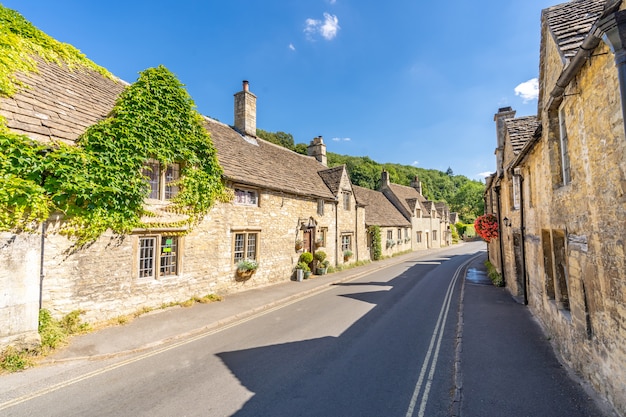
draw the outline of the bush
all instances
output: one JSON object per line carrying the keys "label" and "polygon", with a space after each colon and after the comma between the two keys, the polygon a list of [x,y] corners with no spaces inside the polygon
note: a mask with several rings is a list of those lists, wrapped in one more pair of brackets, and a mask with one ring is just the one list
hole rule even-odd
{"label": "bush", "polygon": [[296,264],[296,269],[300,269],[304,271],[305,272],[309,272],[311,271],[307,263],[300,261],[302,262],[298,262],[297,266]]}
{"label": "bush", "polygon": [[313,255],[315,260],[321,263],[323,263],[325,260],[327,256],[327,255],[325,252],[321,251],[316,251],[314,255]]}
{"label": "bush", "polygon": [[237,265],[238,270],[243,271],[248,271],[255,270],[258,268],[258,264],[255,260],[251,259],[243,259],[238,262]]}
{"label": "bush", "polygon": [[382,246],[380,228],[379,226],[369,226],[369,233],[371,234],[371,238],[372,248],[371,247],[372,259],[375,261],[380,260],[382,256]]}
{"label": "bush", "polygon": [[313,255],[309,252],[304,252],[300,255],[299,260],[299,262],[303,262],[307,264],[310,264],[313,260]]}

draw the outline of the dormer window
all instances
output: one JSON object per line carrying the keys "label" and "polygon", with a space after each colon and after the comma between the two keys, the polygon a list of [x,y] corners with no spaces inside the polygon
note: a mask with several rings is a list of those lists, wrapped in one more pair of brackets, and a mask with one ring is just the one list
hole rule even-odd
{"label": "dormer window", "polygon": [[351,210],[351,202],[350,204],[351,198],[351,193],[348,191],[343,191],[342,193],[344,210],[348,211]]}
{"label": "dormer window", "polygon": [[175,184],[180,178],[180,163],[172,163],[166,166],[159,163],[158,161],[150,160],[144,164],[143,174],[147,179],[150,191],[147,198],[159,200],[169,200],[175,197],[179,191],[179,187]]}
{"label": "dormer window", "polygon": [[257,191],[244,189],[236,188],[235,193],[234,203],[237,205],[248,206],[258,206],[258,195]]}

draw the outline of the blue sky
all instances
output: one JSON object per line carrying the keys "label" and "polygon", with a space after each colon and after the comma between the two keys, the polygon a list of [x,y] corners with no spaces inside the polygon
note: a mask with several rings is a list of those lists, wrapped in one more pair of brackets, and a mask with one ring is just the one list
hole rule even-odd
{"label": "blue sky", "polygon": [[442,170],[451,167],[454,172],[475,179],[495,168],[495,129],[493,118],[499,107],[512,106],[519,116],[536,114],[537,106],[532,80],[538,76],[541,10],[559,2],[536,0],[483,1],[351,0],[179,0],[172,2],[133,0],[85,1],[69,0],[0,0],[5,7],[15,9],[40,29],[60,41],[74,45],[95,62],[128,82],[134,82],[141,70],[163,64],[183,82],[201,113],[232,125],[233,121],[233,94],[241,90],[243,80],[250,80],[250,90],[257,95],[257,128],[291,133],[299,144],[322,134],[330,152],[358,156],[367,156],[380,163],[390,162]]}

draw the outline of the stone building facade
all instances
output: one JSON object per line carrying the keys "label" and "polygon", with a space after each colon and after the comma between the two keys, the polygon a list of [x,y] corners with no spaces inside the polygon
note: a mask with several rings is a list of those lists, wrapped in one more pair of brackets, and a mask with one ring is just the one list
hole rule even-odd
{"label": "stone building facade", "polygon": [[[621,1],[580,0],[549,7],[542,12],[538,114],[536,118],[538,128],[525,130],[523,143],[516,152],[507,152],[507,142],[514,148],[511,126],[519,122],[504,108],[496,116],[497,126],[504,126],[502,157],[498,161],[498,173],[489,180],[486,195],[486,207],[500,218],[500,238],[489,245],[490,258],[501,268],[511,292],[524,300],[541,323],[564,360],[614,406],[619,414],[626,415],[626,254],[620,231],[626,227],[626,140],[624,114],[625,82],[623,41],[626,37],[626,10]],[[501,144],[498,130],[498,149]]]}
{"label": "stone building facade", "polygon": [[[38,343],[38,313],[41,308],[49,309],[56,318],[76,310],[84,311],[83,320],[95,322],[211,293],[224,294],[290,280],[302,251],[324,251],[330,264],[337,265],[371,259],[370,242],[366,226],[377,223],[392,230],[395,239],[401,242],[394,251],[414,250],[427,247],[416,240],[417,230],[430,230],[441,225],[440,219],[420,214],[425,211],[415,189],[410,203],[414,220],[405,219],[394,205],[387,203],[377,219],[367,214],[368,198],[359,198],[359,190],[352,186],[345,166],[328,168],[323,137],[314,137],[308,148],[308,155],[301,155],[256,137],[256,97],[245,80],[242,90],[234,95],[234,123],[233,127],[204,116],[203,123],[210,136],[223,172],[223,180],[234,197],[230,202],[217,202],[193,229],[179,225],[180,215],[166,210],[169,203],[163,189],[168,187],[162,176],[173,174],[146,160],[147,172],[158,173],[154,179],[147,174],[152,193],[144,203],[157,216],[143,218],[146,227],[121,236],[108,232],[88,246],[76,249],[73,241],[57,233],[64,219],[55,213],[32,233],[0,233],[0,284],[5,291],[0,304],[0,325],[0,349],[6,345],[31,346]],[[108,78],[90,69],[71,70],[65,66],[35,58],[39,71],[15,75],[23,84],[13,96],[0,98],[0,112],[9,130],[41,142],[64,142],[71,145],[90,126],[107,117],[120,94],[129,85],[118,79]],[[260,264],[252,278],[244,279],[237,274],[237,261],[251,257]],[[377,201],[385,197],[375,191]]]}

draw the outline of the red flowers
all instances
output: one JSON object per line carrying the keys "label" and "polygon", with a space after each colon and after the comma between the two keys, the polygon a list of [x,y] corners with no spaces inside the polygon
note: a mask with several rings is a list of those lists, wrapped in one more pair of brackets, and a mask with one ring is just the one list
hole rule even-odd
{"label": "red flowers", "polygon": [[485,214],[475,219],[474,226],[476,233],[488,243],[493,239],[498,238],[498,222],[496,216],[492,214]]}

